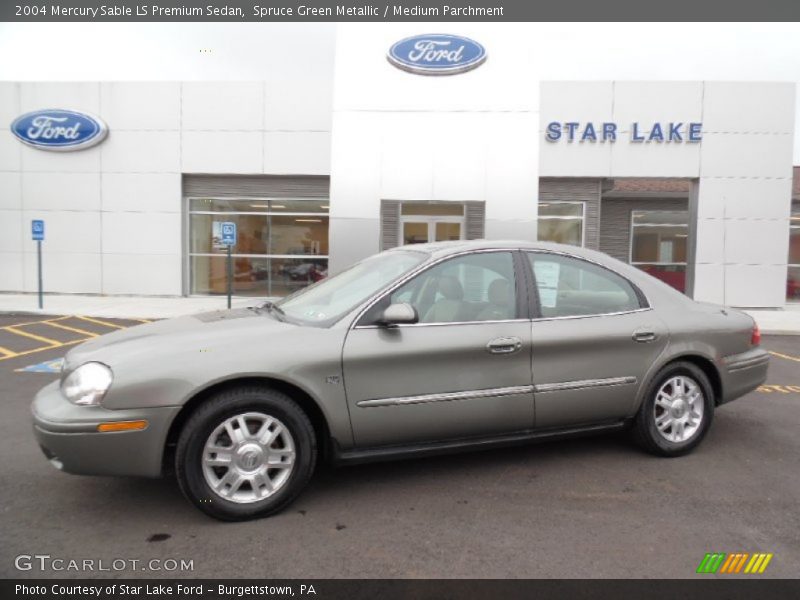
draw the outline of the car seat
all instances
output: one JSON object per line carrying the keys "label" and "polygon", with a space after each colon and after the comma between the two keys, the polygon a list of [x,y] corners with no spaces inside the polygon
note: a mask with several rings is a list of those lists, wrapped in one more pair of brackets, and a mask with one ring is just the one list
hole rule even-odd
{"label": "car seat", "polygon": [[439,279],[437,289],[442,298],[434,303],[426,312],[421,322],[456,322],[460,317],[464,293],[460,282],[455,277],[449,276],[444,276]]}
{"label": "car seat", "polygon": [[477,315],[476,320],[480,321],[491,320],[512,319],[514,312],[514,300],[512,292],[512,287],[509,281],[503,278],[498,278],[491,282],[487,294],[489,305],[485,308]]}

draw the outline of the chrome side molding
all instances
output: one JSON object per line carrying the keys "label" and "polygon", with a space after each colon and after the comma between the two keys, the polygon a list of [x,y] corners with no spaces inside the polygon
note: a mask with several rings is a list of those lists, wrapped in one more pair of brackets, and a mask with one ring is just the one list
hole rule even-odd
{"label": "chrome side molding", "polygon": [[534,386],[530,385],[515,386],[456,392],[439,393],[413,396],[398,397],[362,400],[356,403],[360,407],[370,407],[391,406],[426,403],[488,398],[532,393]]}
{"label": "chrome side molding", "polygon": [[598,387],[603,387],[620,385],[635,384],[638,378],[631,376],[619,377],[599,379],[580,380],[555,383],[537,384],[534,388],[534,393],[543,393],[557,391],[577,390]]}

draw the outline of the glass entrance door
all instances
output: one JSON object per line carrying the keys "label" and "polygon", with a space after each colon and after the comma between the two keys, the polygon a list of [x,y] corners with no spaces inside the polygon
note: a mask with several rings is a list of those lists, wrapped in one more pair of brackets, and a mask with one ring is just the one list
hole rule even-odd
{"label": "glass entrance door", "polygon": [[462,223],[458,222],[435,222],[435,241],[453,241],[462,239]]}
{"label": "glass entrance door", "polygon": [[426,243],[430,241],[429,236],[429,224],[424,222],[418,222],[408,221],[402,223],[403,229],[403,244],[409,244]]}
{"label": "glass entrance door", "polygon": [[403,244],[410,244],[425,243],[437,241],[449,241],[462,239],[462,224],[456,221],[450,222],[432,221],[403,221]]}
{"label": "glass entrance door", "polygon": [[440,241],[464,240],[464,207],[462,203],[445,202],[437,203],[403,203],[401,211],[401,236],[403,244],[413,244]]}

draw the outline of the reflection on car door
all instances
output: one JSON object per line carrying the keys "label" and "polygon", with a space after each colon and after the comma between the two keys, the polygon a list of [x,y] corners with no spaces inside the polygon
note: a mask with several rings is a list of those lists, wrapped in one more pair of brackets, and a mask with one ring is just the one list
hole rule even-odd
{"label": "reflection on car door", "polygon": [[619,419],[630,415],[638,391],[649,369],[666,347],[668,332],[665,325],[647,306],[644,299],[632,284],[616,273],[590,262],[557,254],[541,253],[526,253],[532,268],[540,313],[532,322],[532,363],[537,428],[573,425]]}
{"label": "reflection on car door", "polygon": [[[518,289],[516,269],[521,267],[511,251],[471,253],[448,259],[419,274],[377,302],[348,334],[343,351],[344,379],[356,445],[363,447],[433,441],[498,434],[531,429],[533,425],[533,400],[531,380],[530,321],[522,313],[526,311],[525,289]],[[409,302],[416,308],[420,317],[420,323],[389,328],[374,325],[375,319],[391,302]]]}

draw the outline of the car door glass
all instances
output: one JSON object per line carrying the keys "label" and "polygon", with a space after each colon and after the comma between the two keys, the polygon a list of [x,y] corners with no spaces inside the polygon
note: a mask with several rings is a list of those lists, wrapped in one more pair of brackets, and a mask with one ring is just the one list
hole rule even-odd
{"label": "car door glass", "polygon": [[511,252],[484,252],[462,256],[445,261],[422,273],[393,292],[390,297],[390,303],[407,302],[416,308],[421,323],[467,322],[512,319],[516,317],[516,300],[513,258]]}
{"label": "car door glass", "polygon": [[598,265],[579,259],[553,254],[544,254],[528,253],[527,255],[533,269],[542,317],[561,317],[604,314],[629,311],[641,308],[639,298],[634,288],[627,280],[613,272]]}

